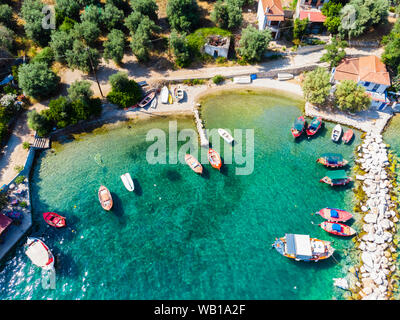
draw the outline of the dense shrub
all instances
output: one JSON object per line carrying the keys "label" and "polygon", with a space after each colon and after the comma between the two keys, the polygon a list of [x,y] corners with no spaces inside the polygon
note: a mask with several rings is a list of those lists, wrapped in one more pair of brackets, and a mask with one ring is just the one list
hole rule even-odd
{"label": "dense shrub", "polygon": [[180,67],[184,67],[188,65],[191,59],[190,58],[190,48],[186,38],[186,34],[180,35],[175,31],[172,31],[169,41],[169,45],[175,57],[175,63]]}
{"label": "dense shrub", "polygon": [[47,64],[49,67],[54,61],[54,53],[51,47],[45,47],[32,59],[32,63],[39,62],[43,62]]}
{"label": "dense shrub", "polygon": [[248,61],[260,61],[264,53],[267,49],[269,43],[272,39],[271,31],[269,29],[263,30],[258,30],[254,27],[252,25],[248,25],[242,32],[242,36],[239,42],[239,46],[238,51],[242,58]]}
{"label": "dense shrub", "polygon": [[304,93],[304,98],[312,104],[321,105],[326,102],[329,96],[332,86],[330,82],[330,75],[326,69],[322,68],[318,68],[314,70],[306,73],[304,80],[302,84],[302,88]]}
{"label": "dense shrub", "polygon": [[12,9],[8,4],[1,4],[0,7],[0,24],[2,24],[7,27],[10,28],[14,27],[14,23]]}
{"label": "dense shrub", "polygon": [[138,12],[139,13],[143,16],[147,16],[154,21],[157,21],[158,16],[157,18],[158,7],[156,1],[152,0],[133,0],[130,2],[132,8],[134,12]]}
{"label": "dense shrub", "polygon": [[120,30],[116,29],[113,29],[108,35],[108,39],[104,43],[104,52],[103,56],[106,61],[110,59],[114,61],[115,63],[120,64],[122,60],[124,55],[125,41],[125,37],[124,33]]}
{"label": "dense shrub", "polygon": [[112,103],[117,105],[121,108],[127,108],[132,106],[139,102],[142,96],[142,91],[140,86],[133,80],[129,80],[129,79],[126,73],[120,72],[109,77],[109,81],[111,84],[112,88],[111,92],[107,95],[107,99]]}

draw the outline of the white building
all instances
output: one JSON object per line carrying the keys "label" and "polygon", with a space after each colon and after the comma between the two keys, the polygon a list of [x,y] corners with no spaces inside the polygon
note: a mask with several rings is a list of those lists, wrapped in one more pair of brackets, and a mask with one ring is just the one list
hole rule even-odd
{"label": "white building", "polygon": [[223,37],[216,35],[208,37],[207,42],[204,47],[204,51],[215,58],[219,57],[223,57],[228,58],[230,43],[230,38],[228,37]]}
{"label": "white building", "polygon": [[377,56],[373,55],[356,58],[348,58],[343,60],[337,67],[332,69],[332,80],[337,83],[343,80],[352,80],[366,88],[366,93],[371,96],[372,100],[371,106],[377,108],[378,110],[382,110],[390,103],[387,97],[386,90],[391,84],[390,76],[385,66]]}
{"label": "white building", "polygon": [[259,30],[264,30],[268,27],[271,31],[274,39],[278,39],[280,35],[280,26],[284,18],[284,12],[282,8],[282,4],[281,0],[259,0],[258,5],[258,9],[257,13],[258,23]]}

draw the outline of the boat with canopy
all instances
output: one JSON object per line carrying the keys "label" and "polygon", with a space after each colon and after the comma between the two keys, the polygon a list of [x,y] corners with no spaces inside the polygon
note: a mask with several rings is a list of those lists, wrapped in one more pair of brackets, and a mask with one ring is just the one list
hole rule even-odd
{"label": "boat with canopy", "polygon": [[330,221],[325,221],[318,225],[322,228],[322,229],[329,233],[340,236],[352,236],[356,234],[356,231],[352,228],[351,227],[344,224]]}
{"label": "boat with canopy", "polygon": [[319,163],[320,163],[327,167],[331,167],[334,168],[346,166],[348,164],[348,160],[344,159],[342,155],[341,154],[333,153],[325,153],[321,155],[322,156],[315,161]]}
{"label": "boat with canopy", "polygon": [[25,253],[32,262],[34,264],[39,267],[43,269],[52,269],[54,266],[54,257],[49,249],[44,242],[39,239],[31,237],[28,237],[25,247]]}
{"label": "boat with canopy", "polygon": [[296,138],[300,136],[304,130],[306,123],[306,122],[303,116],[301,116],[296,119],[292,128],[291,127],[291,132],[294,138]]}
{"label": "boat with canopy", "polygon": [[346,170],[335,170],[337,171],[332,171],[330,172],[324,177],[319,181],[322,182],[323,182],[332,186],[341,185],[345,185],[352,181],[352,178],[348,176],[347,175],[345,171]]}
{"label": "boat with canopy", "polygon": [[281,238],[276,239],[272,246],[282,255],[289,258],[294,259],[297,261],[315,261],[315,262],[329,258],[335,250],[331,245],[331,242],[314,238],[312,238],[308,235],[294,234],[285,234],[285,236]]}
{"label": "boat with canopy", "polygon": [[351,219],[353,216],[351,213],[341,209],[331,208],[324,208],[319,211],[314,214],[316,214],[329,221],[336,222],[344,222]]}
{"label": "boat with canopy", "polygon": [[322,118],[320,117],[314,117],[313,119],[306,130],[307,136],[312,136],[316,134],[321,127],[322,125]]}

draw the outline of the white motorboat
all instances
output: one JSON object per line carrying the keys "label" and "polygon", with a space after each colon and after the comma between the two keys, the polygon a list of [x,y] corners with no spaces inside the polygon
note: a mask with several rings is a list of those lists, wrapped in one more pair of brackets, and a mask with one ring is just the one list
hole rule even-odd
{"label": "white motorboat", "polygon": [[236,84],[250,84],[252,81],[250,76],[246,77],[235,77],[233,78],[233,82]]}
{"label": "white motorboat", "polygon": [[234,143],[234,139],[225,129],[219,128],[218,131],[219,135],[229,144],[233,144]]}
{"label": "white motorboat", "polygon": [[155,97],[151,103],[150,108],[156,109],[158,101],[156,97]]}
{"label": "white motorboat", "polygon": [[184,91],[180,88],[175,88],[175,93],[174,91],[175,98],[176,98],[178,102],[182,101],[182,100],[184,97]]}
{"label": "white motorboat", "polygon": [[44,242],[39,239],[31,237],[28,237],[26,244],[26,248],[25,253],[29,258],[32,262],[32,263],[41,268],[46,270],[54,268],[54,257],[48,247],[44,243]]}
{"label": "white motorboat", "polygon": [[339,141],[340,138],[342,133],[342,126],[341,128],[340,124],[337,124],[333,129],[331,137],[331,139],[335,142]]}
{"label": "white motorboat", "polygon": [[121,179],[123,183],[127,190],[131,192],[134,191],[134,184],[132,179],[129,173],[124,173],[126,174],[121,175]]}
{"label": "white motorboat", "polygon": [[280,80],[281,81],[293,79],[294,77],[294,75],[289,73],[279,73],[277,74],[278,80]]}
{"label": "white motorboat", "polygon": [[160,96],[161,98],[161,102],[164,104],[168,104],[169,102],[169,91],[167,86],[164,86],[161,90]]}

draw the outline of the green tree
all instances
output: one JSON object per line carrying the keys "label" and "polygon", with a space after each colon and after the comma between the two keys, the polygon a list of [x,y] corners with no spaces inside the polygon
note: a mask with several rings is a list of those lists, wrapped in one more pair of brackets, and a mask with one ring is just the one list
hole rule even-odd
{"label": "green tree", "polygon": [[400,66],[399,68],[400,62],[400,21],[397,21],[389,35],[383,38],[382,43],[385,45],[384,49],[384,53],[382,55],[382,62],[386,64],[394,75],[400,73]]}
{"label": "green tree", "polygon": [[147,61],[149,58],[149,52],[152,47],[152,43],[150,38],[151,36],[151,31],[150,26],[143,22],[146,21],[144,20],[139,25],[136,31],[132,36],[130,46],[133,53],[139,61]]}
{"label": "green tree", "polygon": [[269,44],[272,39],[271,33],[269,29],[263,30],[258,30],[254,27],[252,25],[248,25],[242,32],[242,36],[239,42],[239,46],[238,51],[241,56],[247,61],[260,61]]}
{"label": "green tree", "polygon": [[64,17],[68,17],[72,19],[78,19],[79,17],[79,12],[81,8],[81,5],[78,0],[56,0],[56,10],[60,15]]}
{"label": "green tree", "polygon": [[345,23],[341,23],[338,29],[342,37],[347,35],[350,38],[359,36],[365,32],[370,27],[387,22],[387,20],[389,5],[387,0],[352,0],[347,4],[345,5],[341,11],[341,20]]}
{"label": "green tree", "polygon": [[108,79],[111,85],[112,89],[112,90],[119,91],[125,91],[125,88],[127,88],[129,84],[129,80],[130,81],[127,73],[123,72],[117,72],[119,73],[112,74]]}
{"label": "green tree", "polygon": [[85,7],[85,8],[84,12],[80,15],[81,21],[89,21],[98,25],[99,27],[102,23],[102,16],[104,9],[99,5],[92,4]]}
{"label": "green tree", "polygon": [[28,37],[42,46],[47,46],[50,37],[51,30],[43,28],[42,25],[43,18],[45,18],[45,14],[42,11],[44,4],[39,0],[24,0],[21,9],[22,16],[25,22],[24,26],[25,32]]}
{"label": "green tree", "polygon": [[60,80],[60,79],[48,66],[45,62],[39,62],[35,63],[31,63],[23,65],[19,68],[18,75],[18,82],[21,89],[28,95],[35,98],[44,98],[49,96],[57,90]]}
{"label": "green tree", "polygon": [[88,73],[92,71],[92,67],[91,63],[93,64],[93,68],[96,70],[100,62],[100,55],[97,49],[87,47],[83,42],[79,40],[74,40],[72,49],[66,51],[66,61],[68,65],[71,69],[78,69],[84,72]]}
{"label": "green tree", "polygon": [[69,99],[72,101],[80,99],[85,101],[89,101],[92,97],[94,93],[93,92],[91,88],[91,84],[89,81],[85,81],[85,80],[80,81],[76,81],[75,80],[67,90]]}
{"label": "green tree", "polygon": [[305,99],[309,102],[313,104],[320,105],[324,104],[327,100],[329,96],[332,86],[330,82],[330,74],[323,68],[318,68],[306,73],[302,85],[303,90]]}
{"label": "green tree", "polygon": [[51,129],[51,124],[47,119],[46,117],[40,114],[35,110],[33,110],[28,113],[27,119],[28,118],[27,122],[29,127],[30,128],[35,131],[36,131],[39,136],[46,136],[50,133]]}
{"label": "green tree", "polygon": [[324,24],[330,33],[334,34],[338,34],[338,29],[341,23],[341,19],[340,14],[342,7],[343,9],[343,4],[339,2],[333,1],[331,0],[331,1],[324,3],[323,7],[322,7],[321,11],[326,17]]}
{"label": "green tree", "polygon": [[304,36],[306,32],[307,26],[309,23],[309,22],[308,18],[301,20],[298,18],[297,17],[294,21],[293,28],[293,39],[296,39],[301,40],[303,36]]}
{"label": "green tree", "polygon": [[124,55],[125,41],[125,37],[124,33],[120,30],[116,29],[113,29],[108,35],[108,39],[104,43],[104,52],[103,56],[106,61],[110,60],[110,59],[114,61],[115,63],[120,64],[122,60]]}
{"label": "green tree", "polygon": [[242,10],[236,0],[229,0],[225,2],[222,0],[218,0],[215,5],[213,10],[211,13],[211,20],[215,22],[218,27],[222,28],[233,29],[239,27],[242,23],[243,18],[242,15]]}
{"label": "green tree", "polygon": [[64,31],[68,32],[72,30],[73,29],[75,24],[78,22],[68,17],[65,17],[63,22],[60,26],[59,29],[60,31]]}
{"label": "green tree", "polygon": [[0,24],[2,24],[7,27],[10,28],[14,27],[15,21],[14,23],[12,8],[7,4],[1,4],[0,7]]}
{"label": "green tree", "polygon": [[74,41],[74,36],[66,31],[54,31],[51,36],[51,40],[49,44],[49,45],[52,49],[54,53],[55,60],[64,63],[66,62],[66,56],[65,56],[67,51],[72,49]]}
{"label": "green tree", "polygon": [[151,20],[156,21],[157,21],[158,17],[157,13],[158,11],[158,6],[155,0],[130,0],[130,4],[134,12],[138,12],[143,16],[148,16]]}
{"label": "green tree", "polygon": [[357,112],[369,109],[371,104],[371,98],[364,92],[366,91],[364,87],[359,85],[355,82],[351,80],[343,80],[338,84],[335,92],[335,96],[336,102],[338,106],[341,110],[353,112]]}
{"label": "green tree", "polygon": [[47,118],[51,121],[59,128],[63,128],[73,123],[72,118],[72,112],[71,101],[64,96],[60,96],[59,98],[51,100],[49,103],[49,108],[47,114]]}
{"label": "green tree", "polygon": [[347,42],[339,39],[335,37],[333,37],[331,43],[325,46],[326,52],[321,58],[321,62],[326,62],[330,63],[330,68],[332,68],[338,66],[339,64],[343,59],[346,55],[345,49],[347,46]]}
{"label": "green tree", "polygon": [[72,35],[74,39],[79,39],[84,40],[87,44],[91,46],[94,45],[101,33],[100,29],[99,28],[96,24],[96,23],[89,21],[86,20],[79,24],[75,24],[73,30],[71,30],[71,35]]}
{"label": "green tree", "polygon": [[54,53],[51,47],[46,47],[42,49],[32,60],[33,63],[38,62],[43,62],[47,64],[49,66],[51,66],[54,61]]}
{"label": "green tree", "polygon": [[186,38],[186,34],[179,35],[175,30],[173,32],[172,30],[169,40],[169,45],[175,57],[175,61],[178,66],[181,67],[187,66],[189,64],[191,56],[190,55],[190,48]]}
{"label": "green tree", "polygon": [[142,91],[139,85],[133,80],[129,80],[128,75],[123,72],[119,72],[114,74],[109,77],[109,82],[111,83],[112,89],[108,95],[107,94],[107,99],[112,103],[117,105],[121,108],[127,108],[132,106],[139,102],[142,97]]}
{"label": "green tree", "polygon": [[196,0],[169,0],[167,4],[167,16],[170,26],[178,31],[188,33],[194,29],[198,24],[199,20],[199,10],[198,5]]}
{"label": "green tree", "polygon": [[6,49],[8,51],[12,51],[14,47],[14,42],[15,34],[13,31],[6,27],[2,25],[0,25],[0,48]]}
{"label": "green tree", "polygon": [[107,31],[109,31],[115,28],[121,28],[123,24],[124,16],[124,12],[112,4],[111,4],[107,2],[104,8],[104,11],[101,16],[101,20],[102,24]]}

